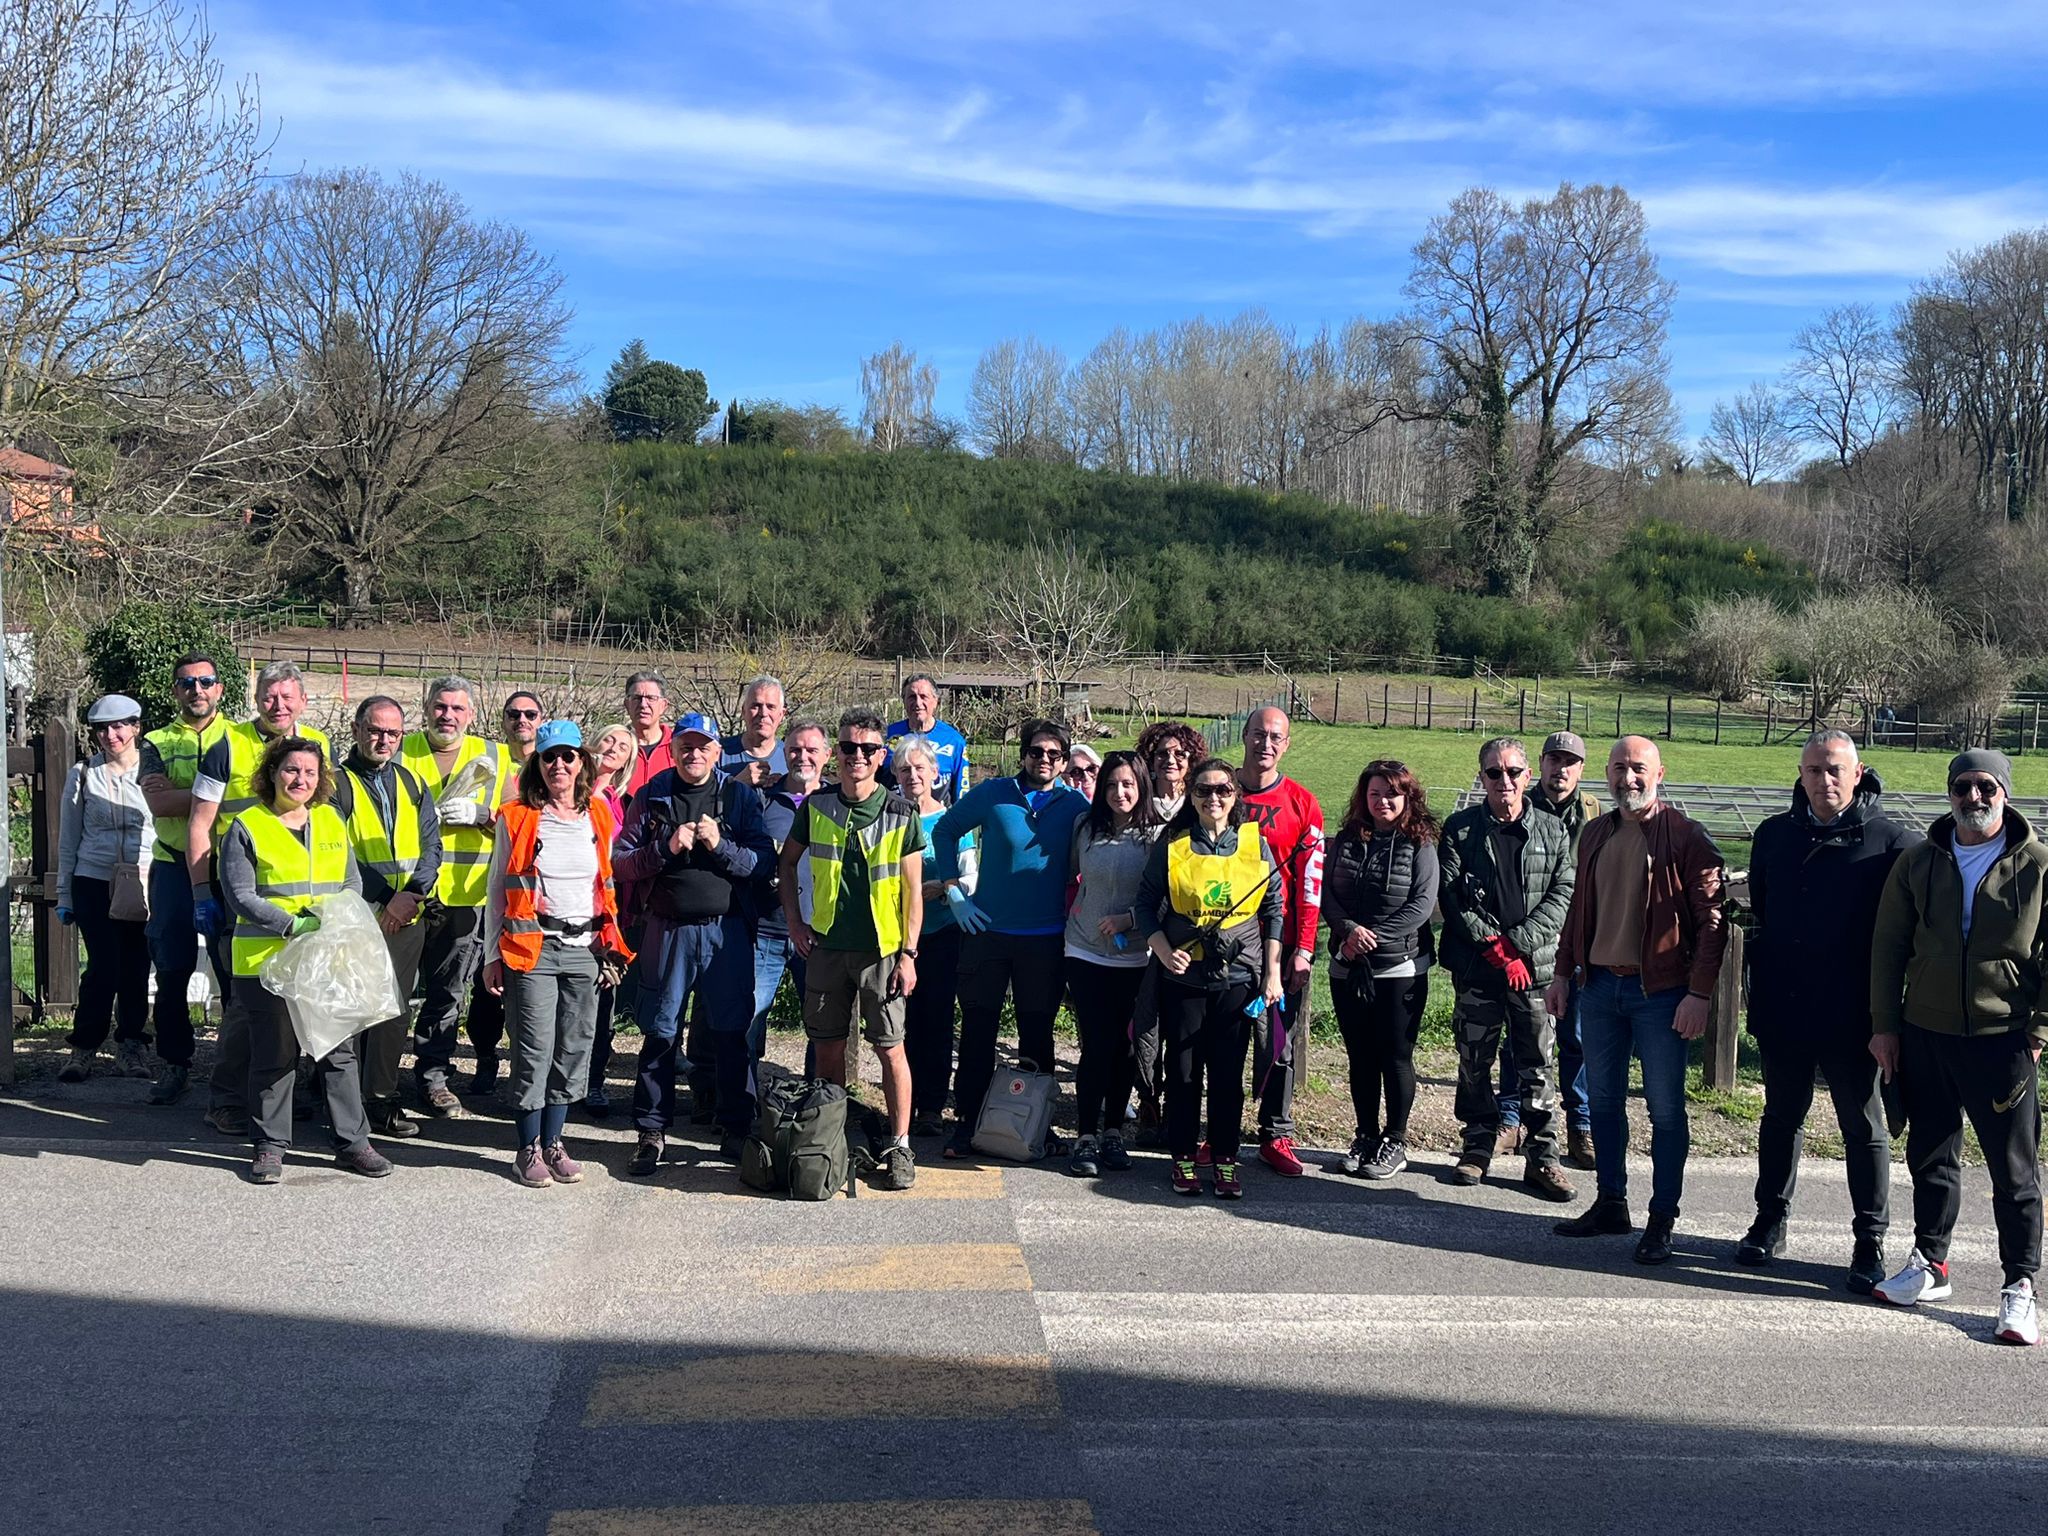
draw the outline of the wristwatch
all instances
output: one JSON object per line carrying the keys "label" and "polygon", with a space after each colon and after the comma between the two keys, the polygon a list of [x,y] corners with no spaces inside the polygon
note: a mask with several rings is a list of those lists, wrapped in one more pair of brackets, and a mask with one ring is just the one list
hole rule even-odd
{"label": "wristwatch", "polygon": [[899,954],[914,960],[918,958],[918,952],[915,948],[905,947],[899,950]]}

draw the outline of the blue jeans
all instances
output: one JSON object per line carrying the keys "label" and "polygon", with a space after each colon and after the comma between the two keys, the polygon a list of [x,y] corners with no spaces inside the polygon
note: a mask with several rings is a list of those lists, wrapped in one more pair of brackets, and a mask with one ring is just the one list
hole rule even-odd
{"label": "blue jeans", "polygon": [[[1567,1127],[1584,1132],[1590,1129],[1587,1077],[1579,1027],[1579,991],[1574,989],[1565,1015],[1554,1020],[1557,1045],[1557,1071],[1561,1107]],[[1496,1099],[1502,1128],[1511,1129],[1521,1124],[1521,1102],[1510,1039],[1504,1031],[1500,1058]]]}
{"label": "blue jeans", "polygon": [[1628,1071],[1631,1052],[1642,1062],[1645,1099],[1652,1124],[1652,1193],[1648,1211],[1655,1216],[1678,1217],[1689,1144],[1686,1092],[1689,1045],[1673,1029],[1676,1010],[1687,994],[1682,985],[1645,995],[1639,977],[1618,977],[1597,967],[1581,990],[1579,1018],[1589,1092],[1597,1190],[1601,1197],[1626,1198],[1627,1108]]}
{"label": "blue jeans", "polygon": [[753,947],[753,993],[754,1011],[747,1038],[753,1060],[758,1061],[764,1053],[769,1014],[786,971],[793,975],[799,996],[803,990],[805,962],[796,956],[786,932],[772,932],[764,927],[757,931]]}
{"label": "blue jeans", "polygon": [[748,1035],[753,1016],[753,947],[743,918],[730,914],[724,918],[671,924],[658,917],[648,919],[637,964],[640,970],[637,1014],[642,1034],[634,1102],[634,1122],[641,1131],[664,1131],[674,1120],[679,1025],[692,994],[699,994],[713,1049],[720,1128],[743,1133],[753,1120]]}

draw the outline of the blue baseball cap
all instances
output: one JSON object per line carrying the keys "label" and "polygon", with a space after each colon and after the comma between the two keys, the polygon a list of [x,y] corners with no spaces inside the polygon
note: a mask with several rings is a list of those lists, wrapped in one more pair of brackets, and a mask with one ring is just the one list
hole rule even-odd
{"label": "blue baseball cap", "polygon": [[708,741],[719,740],[720,733],[716,723],[702,712],[690,712],[681,716],[675,724],[672,734],[677,739],[690,735],[698,736]]}
{"label": "blue baseball cap", "polygon": [[566,746],[582,750],[584,744],[580,727],[574,720],[552,720],[541,725],[536,735],[535,752],[542,755],[553,749]]}

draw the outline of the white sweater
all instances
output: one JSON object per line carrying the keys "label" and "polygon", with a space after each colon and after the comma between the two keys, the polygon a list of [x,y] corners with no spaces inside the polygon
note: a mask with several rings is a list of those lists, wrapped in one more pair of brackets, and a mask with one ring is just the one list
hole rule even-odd
{"label": "white sweater", "polygon": [[144,867],[152,856],[154,840],[153,820],[138,782],[139,767],[125,773],[113,771],[100,753],[74,766],[66,784],[61,810],[58,880],[59,904],[70,906],[74,877],[109,881],[118,862]]}

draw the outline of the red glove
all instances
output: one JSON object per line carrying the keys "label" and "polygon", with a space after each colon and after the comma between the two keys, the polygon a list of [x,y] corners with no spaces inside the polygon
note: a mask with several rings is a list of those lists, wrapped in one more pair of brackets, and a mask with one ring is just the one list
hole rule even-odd
{"label": "red glove", "polygon": [[1515,952],[1504,936],[1496,936],[1481,947],[1480,952],[1485,961],[1498,970],[1505,970],[1511,961],[1515,959]]}
{"label": "red glove", "polygon": [[1519,993],[1529,991],[1533,982],[1532,973],[1524,960],[1517,956],[1509,961],[1504,968],[1504,975],[1510,990]]}
{"label": "red glove", "polygon": [[1502,971],[1510,989],[1518,993],[1528,991],[1533,984],[1533,976],[1527,964],[1504,936],[1497,936],[1481,949],[1481,953],[1489,964]]}

